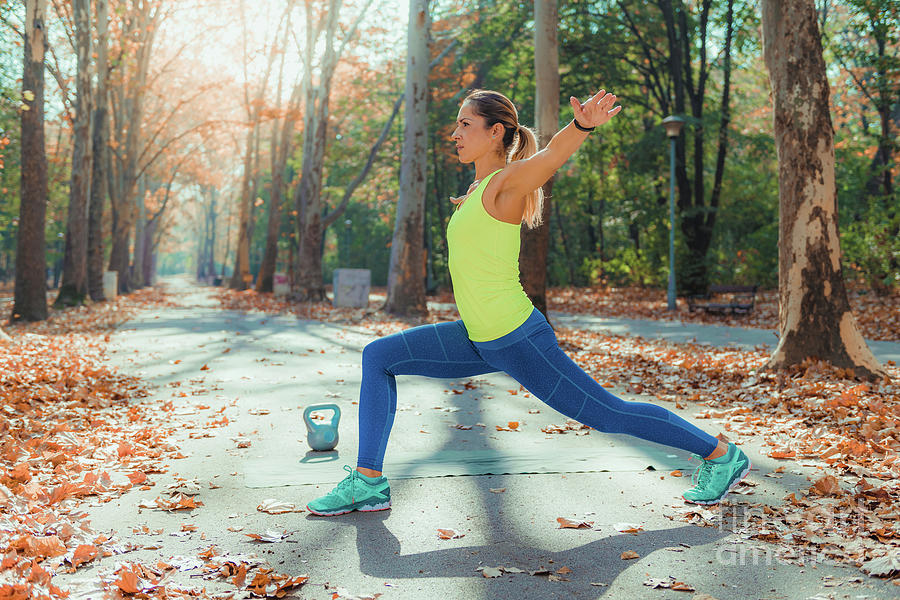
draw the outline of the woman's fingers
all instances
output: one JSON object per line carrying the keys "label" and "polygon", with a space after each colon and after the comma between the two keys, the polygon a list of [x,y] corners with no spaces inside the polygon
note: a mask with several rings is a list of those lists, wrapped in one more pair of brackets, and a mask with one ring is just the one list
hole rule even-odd
{"label": "woman's fingers", "polygon": [[574,115],[580,123],[587,125],[588,124],[599,125],[604,123],[621,110],[621,106],[615,106],[617,99],[616,95],[601,89],[586,102],[583,105],[575,96],[570,97],[570,103],[573,109]]}

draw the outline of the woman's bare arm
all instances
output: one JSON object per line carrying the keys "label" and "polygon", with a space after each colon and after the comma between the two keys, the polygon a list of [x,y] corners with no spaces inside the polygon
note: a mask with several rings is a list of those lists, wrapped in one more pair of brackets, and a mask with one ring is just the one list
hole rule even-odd
{"label": "woman's bare arm", "polygon": [[[580,146],[589,134],[578,130],[573,122],[556,133],[546,147],[527,159],[510,163],[504,170],[503,180],[498,192],[498,197],[513,198],[522,198],[545,183],[569,158]],[[613,107],[617,97],[601,90],[582,105],[574,96],[570,100],[577,122],[585,127],[595,127],[606,123],[621,110],[621,105]]]}

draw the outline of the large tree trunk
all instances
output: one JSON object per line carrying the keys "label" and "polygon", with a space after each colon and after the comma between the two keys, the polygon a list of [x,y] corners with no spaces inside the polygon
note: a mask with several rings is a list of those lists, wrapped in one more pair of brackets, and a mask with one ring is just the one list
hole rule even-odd
{"label": "large tree trunk", "polygon": [[[246,59],[244,65],[244,105],[249,129],[244,160],[240,212],[234,272],[229,283],[229,288],[243,290],[248,288],[253,278],[250,267],[250,244],[253,232],[252,210],[259,177],[259,144],[262,113],[271,68],[278,52],[278,40],[273,40],[263,77],[253,97],[250,94],[250,84]],[[287,21],[293,2],[289,2],[278,26]],[[245,57],[249,56],[246,46],[246,24],[244,34],[245,45],[244,50]],[[240,2],[242,16],[244,9],[244,3]]]}
{"label": "large tree trunk", "polygon": [[813,0],[763,0],[762,9],[764,56],[774,97],[774,127],[779,168],[780,225],[779,236],[779,344],[766,366],[778,369],[798,364],[811,357],[826,360],[839,367],[852,369],[857,375],[868,378],[887,376],[868,348],[858,329],[850,308],[841,270],[834,165],[833,129],[829,109],[829,89]]}
{"label": "large tree trunk", "polygon": [[[306,4],[306,49],[301,53],[304,69],[302,85],[304,102],[304,132],[301,177],[295,188],[294,201],[297,214],[297,230],[298,242],[291,283],[291,296],[298,301],[323,301],[326,297],[322,274],[322,244],[326,220],[323,216],[323,203],[321,195],[330,91],[333,75],[347,42],[353,38],[363,17],[371,4],[370,0],[362,7],[351,28],[338,27],[342,0],[329,0],[328,10],[324,12],[324,22],[314,23],[311,6]],[[318,85],[314,84],[312,76],[314,52],[317,40],[323,33],[325,49],[320,62]],[[339,29],[347,32],[341,36],[337,35]],[[335,49],[335,42],[340,42],[340,46]]]}
{"label": "large tree trunk", "polygon": [[90,203],[88,212],[87,255],[87,283],[90,296],[93,301],[105,301],[103,286],[103,213],[107,192],[107,184],[109,153],[108,145],[109,127],[107,106],[108,60],[107,56],[108,6],[107,0],[97,0],[97,23],[98,37],[97,60],[98,81],[93,120],[93,130],[92,143],[93,147],[92,176],[90,188]]}
{"label": "large tree trunk", "polygon": [[73,126],[73,145],[70,188],[62,279],[55,306],[60,307],[82,305],[87,296],[87,214],[92,171],[91,122],[91,25],[89,0],[73,0],[73,6],[77,59],[75,115]]}
{"label": "large tree trunk", "polygon": [[[536,91],[535,104],[535,124],[537,129],[539,149],[544,147],[559,129],[559,72],[557,35],[558,21],[558,11],[556,0],[534,0],[535,20],[534,34]],[[521,249],[519,258],[520,278],[524,290],[536,308],[542,312],[549,321],[546,292],[547,263],[553,180],[552,176],[543,186],[544,200],[541,225],[533,230],[523,226],[521,233]]]}
{"label": "large tree trunk", "polygon": [[407,69],[405,91],[405,127],[401,167],[399,196],[392,244],[385,311],[391,314],[425,316],[428,312],[425,296],[425,269],[423,247],[427,149],[426,138],[427,116],[427,85],[429,54],[427,38],[430,21],[427,0],[411,0],[409,6]]}
{"label": "large tree trunk", "polygon": [[46,319],[48,315],[46,277],[45,236],[44,230],[48,189],[44,134],[44,59],[47,41],[44,26],[45,0],[26,0],[26,20],[24,30],[24,65],[22,85],[24,100],[21,112],[21,198],[17,246],[14,303],[11,319],[33,321]]}
{"label": "large tree trunk", "polygon": [[136,209],[134,192],[139,174],[139,147],[141,140],[141,125],[144,114],[144,96],[146,89],[150,57],[160,14],[159,2],[141,2],[130,6],[123,20],[122,38],[124,46],[120,57],[119,82],[114,89],[115,145],[115,168],[110,180],[109,192],[111,201],[113,229],[113,243],[110,254],[109,270],[118,272],[118,293],[126,294],[131,291],[130,252],[129,242],[136,219]]}
{"label": "large tree trunk", "polygon": [[[281,205],[283,201],[285,163],[290,150],[302,88],[296,84],[281,124],[278,119],[273,120],[271,147],[271,177],[270,198],[265,249],[256,284],[256,292],[272,292],[274,273],[277,265],[278,241],[281,225]],[[280,69],[278,84],[277,97],[281,97],[281,81],[283,74]]]}

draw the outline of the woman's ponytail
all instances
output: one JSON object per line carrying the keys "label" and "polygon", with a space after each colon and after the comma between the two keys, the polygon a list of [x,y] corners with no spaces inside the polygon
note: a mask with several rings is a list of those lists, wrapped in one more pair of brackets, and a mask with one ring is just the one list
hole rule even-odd
{"label": "woman's ponytail", "polygon": [[[515,145],[511,150],[511,154],[508,158],[508,162],[526,159],[533,155],[537,152],[537,140],[533,130],[518,123],[516,132],[517,138]],[[530,230],[536,228],[542,224],[543,200],[543,193],[542,186],[526,195],[526,203],[523,217],[523,221]]]}
{"label": "woman's ponytail", "polygon": [[[507,163],[528,158],[538,151],[536,136],[531,129],[518,123],[518,113],[513,103],[501,93],[489,90],[474,90],[467,95],[464,103],[469,103],[473,108],[475,113],[485,119],[488,128],[500,123],[503,127],[502,149],[498,149],[499,154]],[[543,192],[541,187],[528,193],[522,221],[532,230],[542,223],[543,201]]]}

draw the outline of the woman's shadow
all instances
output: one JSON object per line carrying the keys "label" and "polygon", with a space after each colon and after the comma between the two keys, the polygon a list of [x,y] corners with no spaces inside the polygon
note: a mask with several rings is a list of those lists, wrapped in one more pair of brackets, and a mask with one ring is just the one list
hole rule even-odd
{"label": "woman's shadow", "polygon": [[[507,539],[484,545],[460,545],[452,540],[446,543],[454,545],[445,549],[403,554],[401,542],[387,526],[392,511],[362,513],[354,512],[339,517],[342,523],[356,528],[356,543],[361,573],[385,580],[460,577],[482,577],[476,568],[481,566],[521,568],[525,573],[503,576],[504,596],[513,597],[519,591],[526,597],[533,597],[536,580],[528,574],[532,571],[543,571],[544,578],[564,566],[572,571],[558,576],[565,579],[554,583],[554,591],[566,596],[577,589],[582,591],[593,582],[610,583],[631,564],[620,556],[627,550],[635,551],[642,558],[664,548],[684,549],[691,546],[708,544],[728,535],[725,531],[688,525],[658,530],[643,531],[636,535],[618,534],[558,552],[549,551],[518,541],[507,533]],[[497,482],[484,479],[475,484],[486,489]],[[595,588],[600,595],[605,588]]]}

